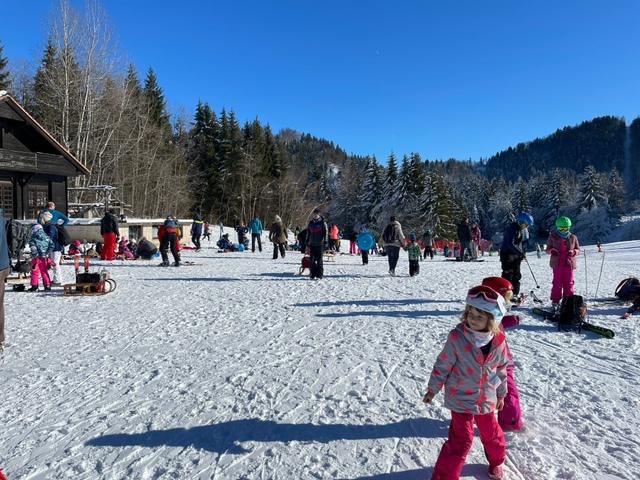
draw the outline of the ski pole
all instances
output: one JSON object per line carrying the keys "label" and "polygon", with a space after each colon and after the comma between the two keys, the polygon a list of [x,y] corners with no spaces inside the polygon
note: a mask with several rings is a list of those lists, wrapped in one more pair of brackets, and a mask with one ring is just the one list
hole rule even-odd
{"label": "ski pole", "polygon": [[596,291],[594,297],[595,298],[597,298],[598,290],[599,292],[599,287],[603,270],[604,263],[605,259],[605,255],[606,253],[603,249],[602,254],[603,254],[600,271],[598,280],[597,285]]}
{"label": "ski pole", "polygon": [[583,252],[585,264],[585,297],[588,298],[588,278],[587,265],[587,261],[586,250],[583,251]]}
{"label": "ski pole", "polygon": [[524,259],[526,263],[527,263],[528,267],[536,285],[536,288],[540,289],[540,285],[539,285],[528,260],[525,254]]}

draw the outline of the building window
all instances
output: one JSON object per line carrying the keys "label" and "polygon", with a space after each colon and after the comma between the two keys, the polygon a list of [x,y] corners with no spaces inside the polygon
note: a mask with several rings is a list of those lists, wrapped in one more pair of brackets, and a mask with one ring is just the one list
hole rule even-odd
{"label": "building window", "polygon": [[11,181],[7,180],[0,180],[0,209],[3,209],[5,218],[13,218],[13,186]]}
{"label": "building window", "polygon": [[129,240],[132,240],[138,242],[141,237],[142,237],[142,233],[143,229],[142,226],[136,226],[130,225],[129,228]]}
{"label": "building window", "polygon": [[40,211],[46,206],[48,199],[48,191],[49,193],[48,185],[44,184],[30,184],[28,188],[28,218],[32,219],[36,219]]}

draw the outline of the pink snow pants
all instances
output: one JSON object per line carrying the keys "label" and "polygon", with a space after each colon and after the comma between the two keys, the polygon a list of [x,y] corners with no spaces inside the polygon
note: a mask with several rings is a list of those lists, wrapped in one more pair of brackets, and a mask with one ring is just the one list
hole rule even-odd
{"label": "pink snow pants", "polygon": [[356,255],[357,253],[357,246],[356,242],[352,241],[350,241],[350,254],[352,255]]}
{"label": "pink snow pants", "polygon": [[507,365],[507,376],[508,390],[506,398],[505,396],[504,406],[502,410],[498,412],[498,421],[501,428],[505,431],[517,431],[522,429],[523,425],[519,394],[514,377],[514,365]]}
{"label": "pink snow pants", "polygon": [[474,438],[474,420],[479,430],[480,438],[484,447],[490,468],[502,465],[506,457],[506,444],[503,432],[498,423],[495,413],[480,415],[452,412],[452,418],[449,430],[449,435],[441,450],[433,471],[432,480],[458,480]]}
{"label": "pink snow pants", "polygon": [[42,277],[42,281],[44,286],[51,286],[51,281],[48,272],[48,266],[49,258],[36,257],[31,263],[31,281],[30,279],[31,286],[38,286],[41,275]]}
{"label": "pink snow pants", "polygon": [[574,273],[572,268],[570,265],[566,265],[566,260],[560,257],[558,265],[553,268],[553,278],[550,298],[553,303],[559,303],[562,298],[570,296],[574,294]]}

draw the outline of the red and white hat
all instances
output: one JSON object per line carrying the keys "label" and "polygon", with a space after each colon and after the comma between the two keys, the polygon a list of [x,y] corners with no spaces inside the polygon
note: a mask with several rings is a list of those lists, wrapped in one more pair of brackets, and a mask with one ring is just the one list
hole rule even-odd
{"label": "red and white hat", "polygon": [[480,285],[470,289],[467,294],[466,301],[467,305],[473,306],[477,309],[491,314],[496,322],[499,323],[507,312],[507,310],[504,298],[500,293],[489,287],[484,285]]}

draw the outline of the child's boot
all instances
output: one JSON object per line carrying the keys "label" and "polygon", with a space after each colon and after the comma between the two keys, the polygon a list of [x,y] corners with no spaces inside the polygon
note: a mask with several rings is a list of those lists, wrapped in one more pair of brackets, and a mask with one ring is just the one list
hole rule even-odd
{"label": "child's boot", "polygon": [[503,480],[504,478],[504,474],[503,469],[501,465],[491,468],[489,468],[488,475],[490,479],[495,480]]}
{"label": "child's boot", "polygon": [[27,291],[32,292],[38,291],[38,286],[36,285],[34,285],[30,287]]}

